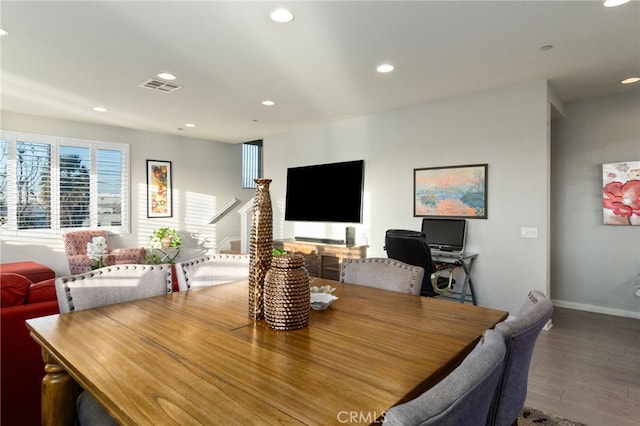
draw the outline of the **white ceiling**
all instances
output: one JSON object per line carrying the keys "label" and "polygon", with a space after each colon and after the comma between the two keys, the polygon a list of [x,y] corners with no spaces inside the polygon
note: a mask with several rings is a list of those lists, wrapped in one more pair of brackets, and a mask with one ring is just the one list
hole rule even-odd
{"label": "white ceiling", "polygon": [[[637,0],[616,8],[604,8],[601,1],[299,1],[295,2],[197,1],[43,1],[0,1],[0,26],[10,33],[0,38],[1,60],[1,106],[3,110],[175,134],[232,143],[258,139],[287,130],[416,105],[441,99],[547,78],[562,100],[567,101],[637,89],[619,84],[620,79],[640,74],[640,4]],[[164,70],[175,74],[181,89],[169,94],[138,87]],[[290,24],[277,24],[269,20],[269,12],[284,4],[296,15]],[[391,74],[378,74],[374,67],[388,61],[397,67]],[[273,108],[260,105],[266,98],[278,102]],[[108,107],[107,113],[93,112],[92,106]],[[196,123],[196,128],[184,128],[184,123]],[[553,45],[552,50],[539,50],[543,45]]]}

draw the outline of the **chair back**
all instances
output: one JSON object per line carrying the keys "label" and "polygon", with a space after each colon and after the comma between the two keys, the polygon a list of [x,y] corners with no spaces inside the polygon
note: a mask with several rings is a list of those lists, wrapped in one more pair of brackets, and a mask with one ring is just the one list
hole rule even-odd
{"label": "chair back", "polygon": [[203,257],[175,264],[175,268],[178,285],[180,291],[185,291],[194,288],[216,285],[250,278],[249,277],[249,269],[250,255],[217,254]]}
{"label": "chair back", "polygon": [[494,393],[502,373],[506,349],[504,341],[500,333],[494,330],[487,330],[481,340],[472,351],[455,370],[432,388],[413,400],[393,407],[386,412],[384,425],[399,426],[435,425],[442,426],[457,426],[461,425],[470,426],[485,426],[485,424]]}
{"label": "chair back", "polygon": [[495,329],[502,334],[507,348],[504,371],[496,392],[489,416],[487,425],[498,425],[509,426],[514,423],[522,410],[526,399],[529,367],[535,343],[540,332],[551,317],[553,312],[553,306],[550,300],[542,293],[538,291],[531,291],[515,319],[504,321],[496,325]]}
{"label": "chair back", "polygon": [[362,285],[416,295],[419,296],[424,274],[424,270],[422,267],[410,265],[395,259],[379,258],[365,258],[363,259],[343,259],[341,267],[340,282]]}
{"label": "chair back", "polygon": [[428,296],[436,296],[437,294],[432,287],[431,276],[436,270],[429,246],[424,233],[418,231],[395,229],[386,230],[385,241],[385,249],[389,258],[396,259],[408,264],[423,267],[424,273],[420,294]]}
{"label": "chair back", "polygon": [[167,264],[159,265],[121,265],[109,266],[80,274],[56,278],[55,283],[56,293],[61,314],[76,311],[166,294],[172,292],[172,284],[171,265]]}

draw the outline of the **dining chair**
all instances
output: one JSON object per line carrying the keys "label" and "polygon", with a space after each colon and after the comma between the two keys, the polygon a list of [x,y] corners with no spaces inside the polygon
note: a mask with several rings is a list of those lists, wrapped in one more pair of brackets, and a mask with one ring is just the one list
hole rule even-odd
{"label": "dining chair", "polygon": [[249,269],[250,255],[223,254],[215,254],[177,263],[175,264],[175,268],[179,291],[185,291],[193,288],[216,285],[250,278],[249,277]]}
{"label": "dining chair", "polygon": [[364,258],[362,259],[344,259],[342,262],[340,276],[340,282],[361,285],[410,294],[419,295],[424,274],[424,268],[407,264],[398,260],[383,258]]}
{"label": "dining chair", "polygon": [[551,319],[553,312],[553,306],[550,300],[542,293],[538,291],[530,291],[526,299],[515,318],[498,323],[495,328],[503,337],[507,348],[503,374],[497,388],[489,415],[487,425],[511,426],[516,421],[524,406],[527,392],[529,368],[534,347],[539,334],[547,322]]}
{"label": "dining chair", "polygon": [[[172,292],[172,272],[170,264],[152,265],[125,264],[105,267],[81,274],[60,277],[55,280],[56,295],[61,313],[66,313],[166,294]],[[87,391],[81,391],[77,399],[76,404],[78,422],[79,426],[111,426],[118,424]]]}
{"label": "dining chair", "polygon": [[486,419],[492,402],[492,398],[502,373],[506,349],[505,343],[501,334],[494,330],[486,330],[480,341],[458,367],[432,388],[413,400],[395,406],[386,411],[384,418],[384,426],[425,426],[429,425],[448,426],[485,426]]}
{"label": "dining chair", "polygon": [[171,264],[152,265],[125,264],[108,266],[80,274],[60,277],[55,280],[56,295],[61,313],[76,311],[166,294],[172,292],[172,281]]}

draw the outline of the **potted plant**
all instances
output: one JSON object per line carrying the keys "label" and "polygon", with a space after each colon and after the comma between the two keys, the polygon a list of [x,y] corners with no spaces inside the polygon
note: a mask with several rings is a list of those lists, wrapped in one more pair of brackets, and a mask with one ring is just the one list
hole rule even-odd
{"label": "potted plant", "polygon": [[149,245],[147,260],[148,264],[173,263],[179,252],[181,244],[181,239],[179,233],[174,228],[166,227],[162,227],[153,231],[152,234],[148,237]]}
{"label": "potted plant", "polygon": [[157,229],[152,232],[148,239],[150,244],[152,248],[160,248],[164,249],[173,248],[179,248],[181,245],[181,239],[178,233],[174,228],[166,227],[162,227]]}

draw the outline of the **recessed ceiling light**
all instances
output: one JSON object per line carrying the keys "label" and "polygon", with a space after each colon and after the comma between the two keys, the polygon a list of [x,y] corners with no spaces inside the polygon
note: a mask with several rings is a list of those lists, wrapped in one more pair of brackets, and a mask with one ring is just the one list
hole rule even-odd
{"label": "recessed ceiling light", "polygon": [[262,105],[268,106],[272,106],[275,105],[275,101],[269,100],[264,100],[263,102],[262,100]]}
{"label": "recessed ceiling light", "polygon": [[278,9],[271,12],[270,17],[274,22],[282,23],[286,23],[291,22],[294,18],[293,14],[289,11],[285,9]]}
{"label": "recessed ceiling light", "polygon": [[189,127],[191,128],[195,127],[195,124],[193,123],[187,123],[186,122],[185,127]]}
{"label": "recessed ceiling light", "polygon": [[381,73],[386,73],[390,72],[394,70],[394,66],[390,64],[382,64],[377,67],[377,71]]}
{"label": "recessed ceiling light", "polygon": [[8,31],[4,30],[6,29],[0,28],[0,36],[4,36],[8,34]]}
{"label": "recessed ceiling light", "polygon": [[631,78],[627,78],[621,81],[621,84],[630,84],[635,83],[640,81],[640,77],[629,77]]}
{"label": "recessed ceiling light", "polygon": [[94,111],[99,112],[107,112],[108,110],[106,108],[98,106],[97,106],[93,108]]}
{"label": "recessed ceiling light", "polygon": [[176,76],[170,73],[158,73],[157,76],[158,77],[164,80],[175,80],[176,78]]}
{"label": "recessed ceiling light", "polygon": [[605,0],[603,4],[606,7],[614,7],[622,5],[629,2],[631,0]]}

